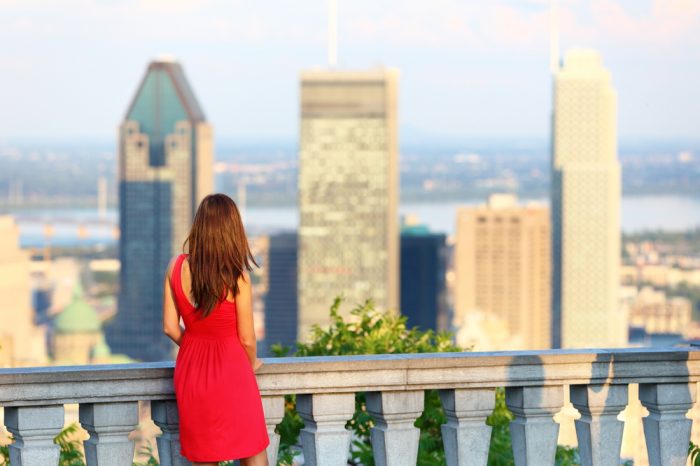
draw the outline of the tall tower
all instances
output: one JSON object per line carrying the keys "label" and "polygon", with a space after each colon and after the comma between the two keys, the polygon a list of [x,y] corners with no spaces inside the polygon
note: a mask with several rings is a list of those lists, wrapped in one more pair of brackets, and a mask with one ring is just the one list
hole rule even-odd
{"label": "tall tower", "polygon": [[455,260],[455,315],[458,328],[457,343],[463,346],[473,346],[478,350],[523,350],[546,349],[551,348],[551,264],[549,211],[541,206],[519,206],[514,195],[497,194],[491,196],[487,205],[459,209],[457,217]]}
{"label": "tall tower", "polygon": [[303,340],[313,324],[325,325],[329,323],[329,309],[335,297],[342,294],[351,307],[371,297],[379,308],[397,308],[399,299],[399,238],[397,213],[398,195],[397,112],[398,71],[390,69],[377,69],[365,71],[313,70],[301,74],[301,115],[299,181],[299,208],[300,212],[298,293],[299,313],[299,338]]}
{"label": "tall tower", "polygon": [[624,320],[621,315],[618,298],[620,255],[620,220],[621,172],[617,157],[616,94],[612,86],[610,73],[603,67],[601,58],[596,51],[575,49],[566,54],[563,66],[554,73],[554,104],[552,126],[552,185],[553,323],[553,347],[573,348],[622,346],[626,343]]}
{"label": "tall tower", "polygon": [[108,344],[116,353],[124,353],[133,358],[147,361],[172,359],[173,344],[162,332],[162,301],[164,273],[170,258],[181,251],[199,201],[212,190],[213,139],[211,126],[207,122],[180,65],[171,60],[159,60],[151,62],[119,129],[119,166],[121,287],[118,314],[106,329]]}

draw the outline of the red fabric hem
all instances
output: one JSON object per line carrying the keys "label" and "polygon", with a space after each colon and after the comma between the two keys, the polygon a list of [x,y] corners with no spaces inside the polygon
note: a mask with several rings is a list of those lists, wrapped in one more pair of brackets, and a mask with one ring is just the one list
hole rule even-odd
{"label": "red fabric hem", "polygon": [[192,462],[219,462],[243,459],[253,456],[261,452],[269,446],[270,442],[269,437],[264,445],[253,450],[249,452],[248,451],[242,452],[244,453],[237,452],[233,454],[222,454],[220,459],[215,459],[207,458],[205,459],[197,457],[187,455],[181,445],[181,449],[180,454],[187,459]]}

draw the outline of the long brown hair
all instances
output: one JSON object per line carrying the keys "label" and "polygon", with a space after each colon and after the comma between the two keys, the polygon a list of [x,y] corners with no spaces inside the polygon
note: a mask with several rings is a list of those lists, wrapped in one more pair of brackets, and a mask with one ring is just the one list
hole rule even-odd
{"label": "long brown hair", "polygon": [[191,275],[191,292],[197,309],[202,312],[204,317],[208,316],[219,302],[226,299],[228,292],[236,296],[239,290],[238,279],[247,271],[252,270],[252,264],[258,266],[253,257],[249,247],[241,217],[235,202],[225,194],[211,194],[204,198],[197,209],[191,230],[183,246],[184,250],[189,250],[189,264]]}

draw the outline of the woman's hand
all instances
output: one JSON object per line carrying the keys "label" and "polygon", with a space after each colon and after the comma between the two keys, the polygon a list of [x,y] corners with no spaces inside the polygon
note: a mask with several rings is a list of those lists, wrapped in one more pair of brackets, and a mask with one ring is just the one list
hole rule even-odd
{"label": "woman's hand", "polygon": [[253,371],[256,372],[262,367],[264,363],[263,360],[256,358],[255,362],[253,364]]}

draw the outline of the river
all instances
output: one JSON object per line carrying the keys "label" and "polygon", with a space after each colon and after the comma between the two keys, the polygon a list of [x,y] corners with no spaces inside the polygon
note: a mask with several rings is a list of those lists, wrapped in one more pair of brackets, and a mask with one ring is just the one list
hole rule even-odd
{"label": "river", "polygon": [[[99,243],[110,244],[115,242],[114,229],[118,222],[118,214],[116,210],[108,210],[101,219],[96,209],[50,209],[26,210],[20,209],[10,213],[17,218],[20,228],[21,243],[23,247],[35,247],[44,245],[43,230],[43,222],[54,222],[53,244],[63,246],[93,244]],[[621,207],[621,228],[626,233],[660,229],[677,231],[700,227],[700,198],[677,196],[654,196],[623,197]],[[454,233],[456,212],[459,207],[478,204],[482,201],[466,201],[461,202],[427,203],[412,203],[402,204],[399,210],[401,215],[409,213],[414,214],[434,232]],[[244,220],[248,229],[254,234],[268,231],[296,229],[298,222],[297,208],[293,206],[282,207],[250,207],[244,210]],[[88,236],[79,237],[77,225],[84,222],[87,224]],[[534,200],[547,204],[547,199]]]}

